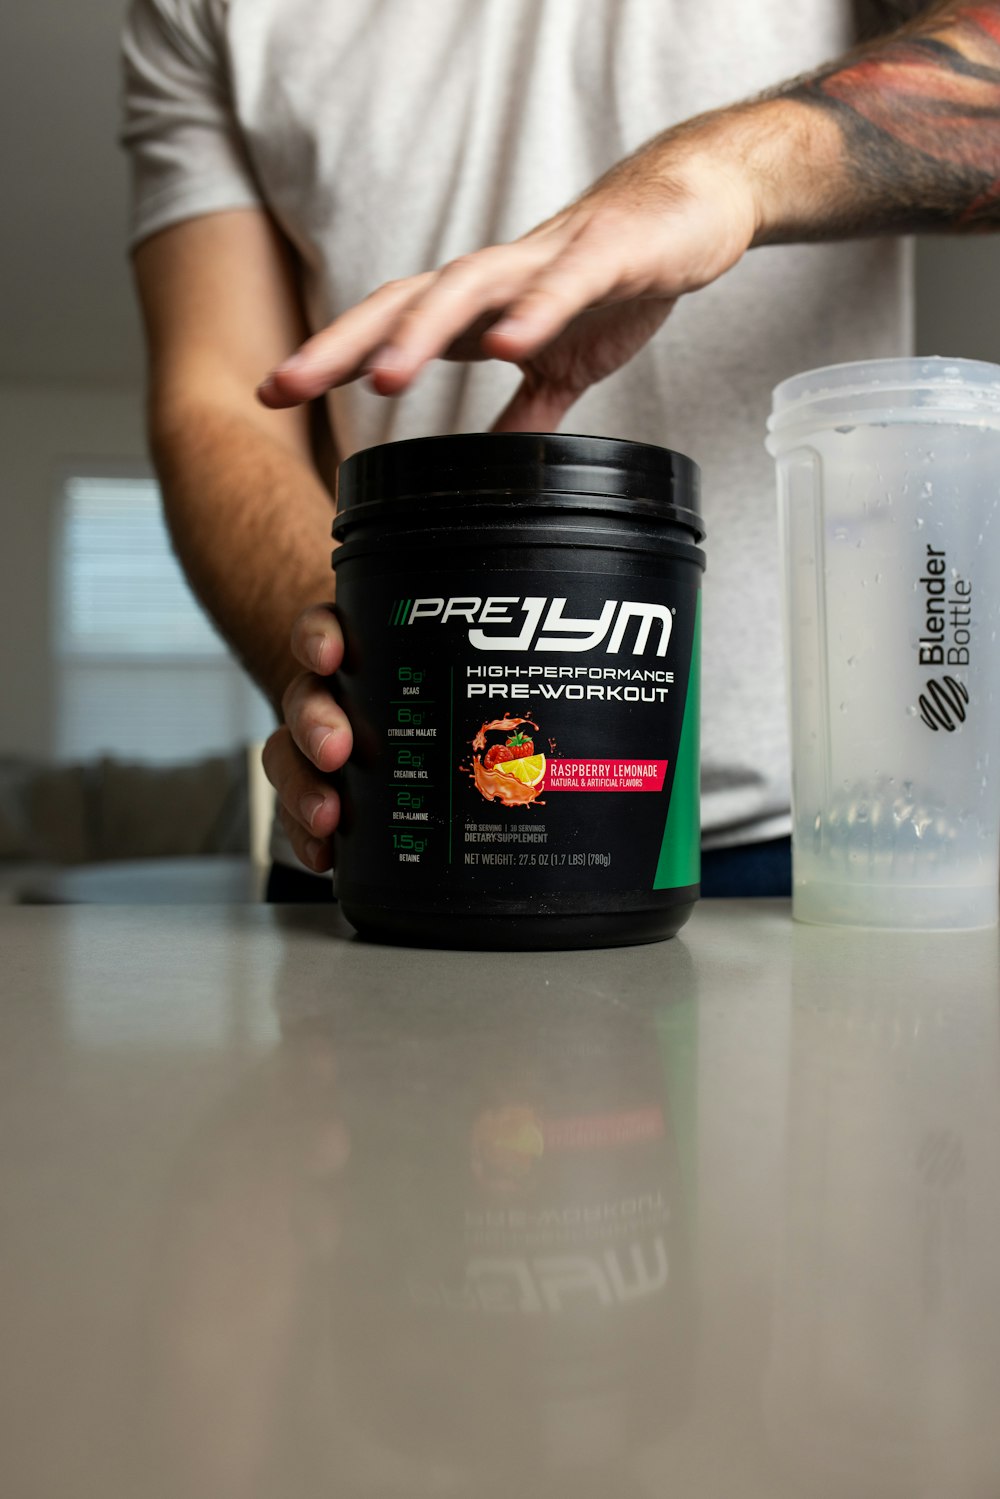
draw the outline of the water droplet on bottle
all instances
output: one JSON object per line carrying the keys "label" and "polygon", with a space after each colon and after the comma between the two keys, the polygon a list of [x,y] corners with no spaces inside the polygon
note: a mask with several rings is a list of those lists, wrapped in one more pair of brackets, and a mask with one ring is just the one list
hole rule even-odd
{"label": "water droplet on bottle", "polygon": [[933,492],[933,483],[929,480],[925,480],[921,489],[921,498],[927,498],[931,496]]}
{"label": "water droplet on bottle", "polygon": [[914,529],[918,531],[924,528],[924,518],[917,516],[914,521]]}
{"label": "water droplet on bottle", "polygon": [[834,531],[834,539],[838,541],[845,541],[848,537],[848,533],[845,527],[837,527]]}
{"label": "water droplet on bottle", "polygon": [[[918,712],[917,707],[913,705],[907,707],[906,713],[911,717],[916,717]],[[904,791],[909,784],[910,783],[904,783]]]}
{"label": "water droplet on bottle", "polygon": [[848,706],[846,702],[842,701],[839,705],[839,711],[845,715],[848,710]]}
{"label": "water droplet on bottle", "polygon": [[883,574],[880,572],[876,572],[874,576],[874,582],[877,584],[881,583]]}

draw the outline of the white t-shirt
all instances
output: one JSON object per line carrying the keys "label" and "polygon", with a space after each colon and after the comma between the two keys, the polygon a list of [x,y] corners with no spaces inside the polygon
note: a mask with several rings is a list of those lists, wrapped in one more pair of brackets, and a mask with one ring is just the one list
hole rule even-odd
{"label": "white t-shirt", "polygon": [[[300,254],[308,322],[317,329],[384,281],[432,267],[479,246],[515,238],[566,203],[618,159],[673,122],[746,97],[843,53],[855,40],[848,0],[471,0],[134,0],[125,30],[125,138],[133,166],[133,243],[184,218],[264,203]],[[907,354],[911,346],[911,281],[907,243],[884,239],[755,250],[717,283],[681,301],[649,347],[579,402],[564,425],[569,430],[665,444],[689,453],[701,466],[708,566],[704,584],[702,726],[703,822],[706,846],[767,838],[788,831],[789,792],[773,471],[762,442],[772,386],[789,375],[824,363]],[[401,400],[388,402],[356,384],[331,393],[329,407],[339,454],[399,438],[487,428],[519,378],[509,366],[438,364]]]}

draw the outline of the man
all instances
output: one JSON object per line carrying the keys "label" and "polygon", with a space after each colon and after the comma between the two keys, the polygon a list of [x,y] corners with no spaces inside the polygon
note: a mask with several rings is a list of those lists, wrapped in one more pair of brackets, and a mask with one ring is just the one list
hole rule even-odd
{"label": "man", "polygon": [[[788,796],[772,475],[760,442],[772,384],[815,364],[909,352],[907,247],[893,236],[928,228],[973,231],[1000,220],[1000,3],[924,5],[900,27],[901,7],[881,8],[882,34],[852,53],[854,16],[834,0],[736,5],[730,0],[362,0],[135,0],[126,32],[126,134],[135,167],[135,267],[151,345],[150,429],[175,545],[205,606],[284,716],[264,755],[292,850],[309,870],[328,870],[339,800],[326,779],[351,753],[351,728],[322,680],[336,669],[343,643],[331,611],[306,605],[331,595],[326,552],[331,506],[302,403],[325,396],[338,456],[389,438],[488,427],[551,430],[576,401],[576,429],[676,445],[701,463],[709,534],[703,665],[703,822],[708,861],[743,864],[731,889],[764,892],[787,882]],[[305,875],[276,880],[290,895]]]}

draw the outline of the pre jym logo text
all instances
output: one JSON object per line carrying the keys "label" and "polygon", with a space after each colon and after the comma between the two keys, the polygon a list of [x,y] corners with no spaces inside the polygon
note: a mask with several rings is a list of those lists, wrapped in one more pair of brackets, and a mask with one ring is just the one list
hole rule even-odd
{"label": "pre jym logo text", "polygon": [[516,651],[589,652],[603,646],[606,653],[617,654],[630,646],[632,655],[642,655],[655,640],[655,656],[665,657],[673,624],[673,612],[667,605],[630,601],[606,600],[597,618],[576,617],[566,613],[567,597],[464,596],[414,599],[403,622],[408,625],[434,621],[441,624],[460,619],[469,623],[468,640],[477,651]]}

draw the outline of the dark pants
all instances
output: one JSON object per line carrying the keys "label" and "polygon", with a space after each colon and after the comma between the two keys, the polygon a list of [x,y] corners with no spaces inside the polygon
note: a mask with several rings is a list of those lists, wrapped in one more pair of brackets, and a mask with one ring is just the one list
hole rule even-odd
{"label": "dark pants", "polygon": [[[786,897],[791,895],[791,843],[788,837],[761,843],[709,851],[702,854],[701,894],[705,898]],[[270,903],[320,903],[332,901],[331,880],[275,863],[271,869],[266,890],[266,900]]]}

